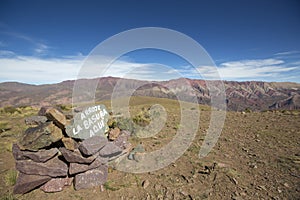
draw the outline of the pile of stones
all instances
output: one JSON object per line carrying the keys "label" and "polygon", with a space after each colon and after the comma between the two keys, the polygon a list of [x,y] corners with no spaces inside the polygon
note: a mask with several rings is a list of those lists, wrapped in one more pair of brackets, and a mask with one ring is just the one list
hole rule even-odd
{"label": "pile of stones", "polygon": [[126,155],[131,150],[131,146],[128,140],[130,136],[130,132],[125,130],[121,130],[117,127],[109,127],[108,123],[111,118],[104,105],[95,105],[97,106],[88,107],[77,112],[74,117],[71,115],[65,115],[60,111],[52,107],[42,107],[37,116],[33,116],[25,119],[25,123],[30,126],[22,135],[18,143],[13,144],[13,154],[16,161],[16,168],[19,172],[14,190],[14,194],[23,194],[35,189],[39,188],[45,192],[57,192],[62,191],[64,187],[74,185],[75,190],[83,189],[102,185],[107,181],[108,171],[108,164],[123,155]]}

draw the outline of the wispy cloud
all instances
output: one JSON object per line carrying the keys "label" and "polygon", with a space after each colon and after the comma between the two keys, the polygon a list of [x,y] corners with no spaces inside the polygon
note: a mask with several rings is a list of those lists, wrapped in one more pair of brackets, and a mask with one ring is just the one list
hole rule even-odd
{"label": "wispy cloud", "polygon": [[34,48],[35,53],[39,54],[43,54],[47,53],[47,52],[49,48],[49,46],[45,45],[47,44],[37,43],[36,46],[35,50]]}
{"label": "wispy cloud", "polygon": [[0,57],[10,57],[15,56],[15,53],[13,51],[5,50],[0,50]]}
{"label": "wispy cloud", "polygon": [[[33,54],[38,56],[39,55],[43,55],[47,53],[47,52],[51,47],[44,42],[34,38],[17,32],[9,31],[0,31],[0,33],[10,37],[11,38],[17,39],[26,42],[33,52]],[[4,47],[5,43],[4,43],[0,41],[0,46]]]}
{"label": "wispy cloud", "polygon": [[287,74],[294,72],[299,72],[299,66],[293,65],[282,60],[276,59],[258,59],[256,60],[246,60],[227,62],[221,64],[218,68],[217,73],[214,67],[210,66],[202,66],[197,68],[199,72],[210,79],[214,79],[218,78],[218,74],[220,75],[222,79],[227,80],[269,80],[274,79],[274,81],[286,81]]}
{"label": "wispy cloud", "polygon": [[274,55],[278,56],[283,56],[295,54],[300,54],[300,51],[287,51],[283,52],[279,52]]}

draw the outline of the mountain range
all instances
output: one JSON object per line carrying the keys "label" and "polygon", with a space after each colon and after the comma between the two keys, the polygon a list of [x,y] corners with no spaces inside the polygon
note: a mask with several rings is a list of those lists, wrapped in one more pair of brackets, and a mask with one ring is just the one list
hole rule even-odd
{"label": "mountain range", "polygon": [[[224,81],[227,109],[235,111],[242,111],[246,109],[255,110],[289,110],[300,109],[300,84],[289,82],[269,82],[249,81],[245,82],[229,81]],[[95,79],[81,79],[76,81],[88,83],[92,81],[97,83],[97,88],[95,93],[95,97],[97,101],[110,99],[116,85],[121,82],[123,90],[129,90],[139,86],[132,95],[139,96],[150,96],[154,97],[176,99],[176,94],[184,94],[187,99],[196,97],[199,104],[205,104],[210,105],[211,96],[207,85],[216,83],[216,81],[211,81],[188,79],[177,79],[166,81],[145,81],[112,77],[104,77]],[[60,83],[40,85],[33,85],[15,82],[8,82],[0,83],[0,106],[23,106],[27,105],[36,106],[42,106],[62,104],[68,104],[72,103],[72,96],[75,80],[68,80]],[[192,88],[192,92],[187,92],[186,83]]]}

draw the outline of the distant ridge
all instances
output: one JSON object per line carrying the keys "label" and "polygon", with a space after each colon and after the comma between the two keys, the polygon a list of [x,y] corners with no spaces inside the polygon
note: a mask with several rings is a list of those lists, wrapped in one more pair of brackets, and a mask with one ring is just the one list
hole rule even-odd
{"label": "distant ridge", "polygon": [[[289,82],[268,82],[250,81],[244,82],[228,81],[224,81],[224,85],[226,90],[227,106],[228,110],[241,111],[248,108],[252,110],[268,110],[272,109],[289,110],[300,109],[300,84]],[[35,85],[26,84],[15,82],[10,82],[0,83],[0,106],[23,106],[25,105],[40,106],[62,104],[70,104],[72,101],[72,93],[75,80],[68,80],[57,84]],[[112,91],[119,80],[124,84],[124,88],[128,88],[132,87],[132,83],[140,83],[144,85],[135,91],[134,95],[139,96],[150,96],[154,97],[176,99],[175,95],[172,91],[168,90],[168,86],[172,86],[178,92],[184,92],[185,88],[183,88],[181,83],[182,79],[178,79],[166,81],[144,81],[129,79],[124,79],[113,77],[105,77],[101,78],[97,78],[98,82],[98,87],[96,93],[96,101],[101,100],[110,99]],[[210,98],[209,91],[206,85],[206,81],[202,80],[185,79],[193,88],[198,100],[199,104],[210,104]],[[88,82],[96,79],[83,79],[79,81],[84,81]]]}

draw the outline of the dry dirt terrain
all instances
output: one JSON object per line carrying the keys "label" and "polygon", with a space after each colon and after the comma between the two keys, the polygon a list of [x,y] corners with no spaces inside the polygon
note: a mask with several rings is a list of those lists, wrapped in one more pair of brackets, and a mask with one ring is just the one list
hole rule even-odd
{"label": "dry dirt terrain", "polygon": [[[47,200],[88,199],[148,199],[284,199],[300,199],[300,111],[281,111],[249,112],[245,113],[237,112],[227,112],[225,124],[221,135],[212,151],[205,158],[199,159],[198,154],[208,128],[210,119],[210,107],[200,105],[200,120],[198,132],[190,147],[178,160],[166,167],[156,171],[138,174],[120,172],[112,168],[109,169],[108,181],[103,187],[103,192],[100,188],[95,188],[76,191],[72,187],[66,187],[63,192],[53,193],[45,193],[38,189],[23,195],[13,195],[12,192],[17,174],[11,148],[13,142],[17,141],[20,133],[26,129],[24,117],[37,114],[39,108],[24,107],[15,109],[1,108],[0,121],[0,199],[17,199],[24,200],[43,199]],[[130,102],[132,116],[144,108],[148,108],[154,104],[161,104],[166,110],[168,114],[167,122],[162,130],[154,137],[143,139],[131,137],[131,142],[134,146],[142,142],[147,153],[162,147],[171,140],[176,133],[180,120],[180,113],[178,101],[173,100],[144,97],[133,97]]]}

